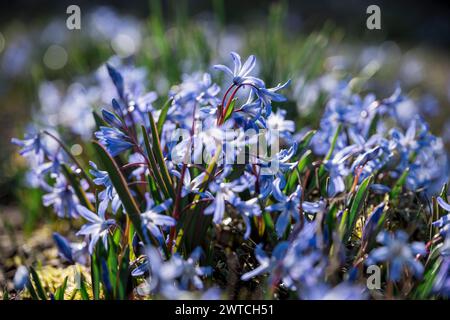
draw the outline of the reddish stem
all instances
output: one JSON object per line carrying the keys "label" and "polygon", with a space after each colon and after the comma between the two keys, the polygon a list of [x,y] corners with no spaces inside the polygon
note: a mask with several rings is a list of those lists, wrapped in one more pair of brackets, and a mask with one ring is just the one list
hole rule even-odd
{"label": "reddish stem", "polygon": [[[225,108],[222,110],[222,114],[218,117],[217,122],[218,125],[221,125],[223,123],[224,119],[225,116],[231,103],[233,100],[238,90],[242,87],[247,85],[256,89],[257,91],[259,88],[252,84],[248,83],[242,83],[238,85],[237,85],[235,89],[229,99],[227,103]],[[227,91],[221,105],[222,107],[225,100],[226,95],[228,94],[230,90],[236,84],[233,84]]]}
{"label": "reddish stem", "polygon": [[125,170],[129,168],[141,166],[147,166],[147,163],[143,162],[139,162],[137,163],[130,163],[126,164],[121,167],[122,170]]}
{"label": "reddish stem", "polygon": [[221,104],[219,106],[218,118],[221,115],[223,110],[222,109],[225,102],[227,96],[230,91],[235,85],[234,82],[227,90],[224,95],[222,99]]}
{"label": "reddish stem", "polygon": [[225,108],[223,109],[222,114],[220,117],[220,122],[219,120],[218,124],[222,124],[226,115],[227,112],[237,92],[242,86],[242,84],[238,86],[237,86],[232,93],[227,103]]}

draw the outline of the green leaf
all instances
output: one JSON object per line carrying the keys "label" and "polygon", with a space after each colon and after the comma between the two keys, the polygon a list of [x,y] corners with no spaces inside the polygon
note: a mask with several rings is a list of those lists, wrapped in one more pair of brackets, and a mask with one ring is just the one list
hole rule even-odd
{"label": "green leaf", "polygon": [[342,214],[338,230],[339,234],[343,240],[346,239],[346,230],[348,223],[348,219],[349,213],[348,209],[345,209]]}
{"label": "green leaf", "polygon": [[147,153],[150,164],[150,168],[152,173],[163,193],[166,198],[170,198],[171,196],[165,183],[160,170],[157,164],[155,159],[153,150],[151,145],[150,144],[146,130],[144,126],[141,127],[144,139],[144,143]]}
{"label": "green leaf", "polygon": [[68,276],[66,276],[64,280],[62,285],[58,287],[56,291],[54,297],[55,295],[55,300],[64,300],[64,296],[67,286]]}
{"label": "green leaf", "polygon": [[225,114],[223,122],[227,121],[231,116],[234,110],[237,99],[238,98],[234,98],[231,102],[227,110],[226,109],[226,114]]}
{"label": "green leaf", "polygon": [[432,291],[436,276],[439,271],[440,265],[441,267],[442,259],[438,258],[435,262],[432,267],[425,272],[424,278],[423,280],[417,288],[414,294],[415,299],[420,299],[422,300],[428,298]]}
{"label": "green leaf", "polygon": [[[197,243],[198,244],[203,241],[204,241],[207,230],[211,223],[212,217],[201,214],[201,209],[204,203],[199,203],[200,195],[196,194],[194,198],[193,203],[195,203],[191,208],[190,214],[185,214],[181,217],[180,221],[183,229],[183,241],[185,246],[189,252],[195,248]],[[222,146],[219,144],[215,154],[208,166],[205,172],[206,173],[201,183],[202,186],[200,190],[203,191],[207,182],[212,177],[217,165],[218,158],[222,151]],[[196,227],[200,224],[201,234]]]}
{"label": "green leaf", "polygon": [[80,273],[80,287],[79,289],[82,300],[89,300],[89,297],[86,286],[86,281],[83,275],[83,274]]}
{"label": "green leaf", "polygon": [[352,202],[351,208],[350,208],[347,227],[344,239],[348,239],[353,231],[358,216],[364,204],[368,189],[373,180],[373,176],[371,175],[364,180],[360,185]]}
{"label": "green leaf", "polygon": [[379,113],[376,113],[372,120],[370,125],[369,128],[368,135],[369,137],[375,134],[376,134],[377,125],[379,121],[380,116]]}
{"label": "green leaf", "polygon": [[159,136],[161,136],[164,123],[166,119],[169,108],[173,100],[172,98],[168,100],[167,101],[162,108],[158,119],[157,126],[157,131]]}
{"label": "green leaf", "polygon": [[273,239],[271,240],[277,239],[277,236],[275,230],[275,225],[273,221],[272,217],[269,212],[264,212],[263,214],[263,218],[265,226],[266,231],[270,234],[268,235]]}
{"label": "green leaf", "polygon": [[208,205],[204,203],[198,203],[194,208],[193,206],[190,213],[184,214],[180,220],[180,224],[183,230],[183,244],[185,249],[184,251],[186,255],[190,255],[188,254],[197,247],[204,245],[205,241],[207,238],[206,234],[208,229],[211,225],[212,219],[212,215],[206,215],[202,214],[202,210]]}
{"label": "green leaf", "polygon": [[91,257],[91,274],[92,288],[93,296],[95,300],[99,300],[100,296],[100,271],[99,260],[97,256],[97,249]]}
{"label": "green leaf", "polygon": [[116,286],[115,286],[117,278],[118,270],[118,255],[117,248],[115,244],[110,237],[108,240],[110,244],[108,248],[107,267],[108,265],[109,276],[113,289],[114,296],[116,296],[117,295],[116,290]]}
{"label": "green leaf", "polygon": [[94,147],[102,165],[105,170],[107,171],[113,185],[122,203],[134,226],[137,233],[141,240],[145,243],[146,241],[144,236],[142,232],[141,225],[140,212],[139,208],[131,194],[124,177],[114,160],[111,156],[102,145],[95,141],[94,142]]}
{"label": "green leaf", "polygon": [[123,250],[121,259],[120,260],[118,276],[119,280],[118,283],[117,294],[118,298],[122,300],[126,299],[127,292],[129,280],[131,274],[129,268],[129,264],[130,250],[128,246],[126,246],[125,250]]}
{"label": "green leaf", "polygon": [[37,293],[37,294],[41,300],[47,300],[47,296],[42,286],[42,284],[39,277],[37,273],[33,267],[29,267],[30,273],[36,287]]}
{"label": "green leaf", "polygon": [[2,289],[3,298],[1,298],[5,301],[9,300],[10,299],[8,290],[6,287]]}
{"label": "green leaf", "polygon": [[312,160],[312,152],[311,150],[307,150],[302,156],[299,161],[296,168],[291,174],[288,179],[288,182],[285,189],[289,191],[293,190],[297,182],[300,182],[299,178],[299,174],[303,173],[307,166],[311,164]]}
{"label": "green leaf", "polygon": [[31,282],[31,280],[27,285],[28,290],[33,300],[39,300],[39,298]]}
{"label": "green leaf", "polygon": [[149,185],[149,189],[153,199],[154,199],[159,203],[163,202],[163,201],[159,192],[156,184],[154,179],[152,179],[150,175],[147,175],[146,177],[148,185]]}
{"label": "green leaf", "polygon": [[306,149],[309,145],[312,139],[316,133],[318,131],[314,130],[310,130],[303,136],[299,144],[298,149],[301,152]]}
{"label": "green leaf", "polygon": [[335,203],[331,204],[331,205],[327,215],[326,214],[325,222],[327,226],[328,234],[329,232],[329,237],[332,238],[332,233],[334,232],[336,223],[336,217],[338,210],[338,209]]}
{"label": "green leaf", "polygon": [[134,228],[132,224],[129,224],[128,239],[128,248],[132,248],[129,251],[129,256],[128,260],[130,261],[134,261],[136,258],[135,251],[134,253],[133,246],[133,240]]}
{"label": "green leaf", "polygon": [[158,164],[161,171],[161,175],[166,185],[170,195],[175,200],[175,192],[173,188],[173,183],[164,159],[160,143],[160,140],[157,128],[151,112],[148,112],[150,123],[150,127],[152,135],[152,145],[155,158]]}

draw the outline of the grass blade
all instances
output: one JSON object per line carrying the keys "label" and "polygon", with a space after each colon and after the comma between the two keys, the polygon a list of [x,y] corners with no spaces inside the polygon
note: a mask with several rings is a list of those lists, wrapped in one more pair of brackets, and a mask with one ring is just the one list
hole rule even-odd
{"label": "grass blade", "polygon": [[55,300],[64,300],[64,296],[67,286],[68,276],[66,276],[64,280],[62,285],[57,288],[55,295]]}
{"label": "grass blade", "polygon": [[47,296],[41,282],[39,277],[37,273],[33,267],[30,267],[29,269],[34,283],[36,287],[37,293],[40,299],[45,300],[47,300]]}
{"label": "grass blade", "polygon": [[164,105],[161,110],[158,120],[157,125],[157,131],[159,136],[161,136],[164,123],[166,119],[169,108],[173,99],[169,99]]}
{"label": "grass blade", "polygon": [[309,145],[312,139],[316,133],[318,131],[314,130],[310,130],[304,135],[300,143],[299,142],[298,150],[301,152],[306,149]]}
{"label": "grass blade", "polygon": [[94,252],[94,253],[91,257],[91,272],[92,290],[93,296],[95,300],[99,300],[100,296],[100,270],[98,262],[97,253],[98,252]]}
{"label": "grass blade", "polygon": [[98,156],[103,167],[108,173],[112,183],[114,187],[117,192],[122,203],[134,226],[137,233],[141,240],[145,242],[145,238],[142,232],[141,226],[140,213],[139,208],[131,194],[126,182],[125,178],[112,157],[100,143],[94,141],[94,147]]}
{"label": "grass blade", "polygon": [[150,144],[146,130],[144,126],[142,126],[142,131],[144,139],[144,142],[148,157],[151,171],[152,171],[153,175],[161,189],[163,193],[166,198],[170,198],[171,196],[165,183],[162,177],[161,172],[157,164],[155,159],[153,150],[151,145]]}
{"label": "grass blade", "polygon": [[89,297],[86,286],[86,281],[83,275],[84,274],[80,274],[80,287],[79,289],[82,300],[89,300]]}
{"label": "grass blade", "polygon": [[360,185],[352,202],[349,213],[347,226],[344,240],[345,239],[348,239],[352,232],[357,219],[357,217],[360,212],[363,205],[364,204],[368,189],[373,180],[373,176],[371,175],[364,180]]}
{"label": "grass blade", "polygon": [[150,127],[152,135],[152,144],[153,148],[154,156],[158,164],[161,171],[161,175],[166,185],[171,197],[175,200],[175,192],[173,188],[173,183],[168,171],[163,155],[160,143],[160,140],[157,128],[155,122],[151,113],[149,112],[148,114],[150,122]]}

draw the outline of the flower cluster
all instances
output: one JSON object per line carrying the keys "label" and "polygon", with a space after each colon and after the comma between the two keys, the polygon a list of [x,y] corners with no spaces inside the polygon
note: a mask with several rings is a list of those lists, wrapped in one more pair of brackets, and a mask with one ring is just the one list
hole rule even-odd
{"label": "flower cluster", "polygon": [[[359,174],[361,178],[376,174],[382,170],[388,173],[391,178],[398,179],[405,170],[409,171],[406,183],[408,189],[414,191],[421,190],[430,196],[439,192],[443,184],[447,182],[449,171],[446,153],[441,139],[431,134],[426,122],[419,115],[404,120],[397,110],[399,102],[406,99],[398,88],[391,97],[377,101],[373,95],[369,95],[363,98],[356,94],[351,93],[350,88],[345,88],[332,96],[326,106],[325,113],[320,124],[320,129],[313,139],[312,147],[317,154],[325,155],[333,144],[333,152],[325,165],[331,176],[329,195],[333,196],[344,191],[343,178],[350,173]],[[402,123],[406,123],[407,127],[403,128]],[[379,190],[388,190],[384,188]]]}
{"label": "flower cluster", "polygon": [[[440,213],[439,206],[429,209],[424,203],[438,194],[448,178],[448,162],[441,140],[433,135],[422,118],[413,118],[405,128],[396,107],[405,98],[398,89],[390,98],[378,100],[372,95],[362,98],[345,85],[328,100],[319,130],[296,134],[295,124],[281,107],[290,81],[271,87],[255,75],[256,57],[250,56],[243,64],[239,54],[232,52],[233,68],[218,64],[213,68],[227,75],[222,85],[212,82],[215,74],[199,73],[184,76],[182,83],[172,87],[163,108],[156,108],[160,101],[156,93],[146,91],[141,78],[133,69],[117,68],[107,63],[106,70],[114,89],[110,94],[111,105],[94,114],[96,127],[93,151],[97,156],[87,169],[54,132],[40,131],[13,142],[21,147],[21,154],[27,157],[40,186],[48,192],[43,199],[44,205],[51,206],[60,218],[80,219],[86,222],[76,234],[83,242],[73,243],[56,233],[54,238],[62,258],[68,263],[91,264],[93,295],[116,299],[133,296],[150,296],[174,299],[192,297],[206,298],[225,297],[218,288],[220,279],[236,268],[230,265],[230,248],[238,260],[241,280],[250,287],[257,277],[263,290],[273,297],[308,299],[364,299],[375,295],[367,288],[365,268],[375,264],[381,267],[380,282],[391,288],[394,282],[399,289],[398,295],[413,296],[448,295],[448,216],[443,216],[432,225],[440,231],[432,241],[426,244],[417,241],[423,231],[428,232],[430,219]],[[412,293],[413,281],[434,281],[434,286],[422,286]],[[436,200],[443,210],[450,211],[450,207],[441,197]],[[440,270],[435,277],[423,277],[430,270]],[[423,214],[412,215],[413,206],[419,207]],[[428,253],[436,247],[443,258]],[[250,137],[244,135],[249,129],[255,134]],[[414,198],[415,202],[405,203],[404,199]],[[438,268],[428,269],[431,264],[437,264]],[[440,196],[447,196],[445,186]],[[130,283],[128,275],[135,279]]]}

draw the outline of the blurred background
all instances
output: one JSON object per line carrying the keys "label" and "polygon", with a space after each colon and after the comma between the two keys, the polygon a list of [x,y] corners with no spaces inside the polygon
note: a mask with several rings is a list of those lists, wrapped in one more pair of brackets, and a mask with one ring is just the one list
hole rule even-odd
{"label": "blurred background", "polygon": [[[292,84],[287,93],[289,101],[284,107],[296,122],[299,130],[307,126],[317,127],[327,98],[343,79],[350,83],[354,91],[362,94],[375,93],[380,99],[391,95],[398,84],[412,99],[404,102],[404,113],[423,115],[430,123],[433,133],[441,136],[450,151],[450,10],[446,1],[339,1],[239,1],[235,0],[119,1],[33,1],[16,0],[0,2],[0,283],[11,275],[18,259],[26,259],[30,253],[45,254],[45,250],[31,250],[26,243],[47,248],[51,230],[41,227],[43,221],[52,221],[53,216],[41,203],[41,191],[33,187],[33,177],[27,176],[25,161],[17,153],[17,148],[10,143],[12,137],[22,137],[31,122],[58,130],[74,151],[91,137],[91,110],[110,102],[102,94],[111,86],[102,66],[107,60],[115,64],[134,65],[140,68],[129,76],[141,77],[148,91],[156,91],[162,101],[172,85],[181,82],[184,75],[199,71],[211,71],[210,66],[218,62],[229,64],[229,51],[237,51],[242,55],[255,54],[258,59],[258,73],[270,85],[292,78]],[[66,26],[66,8],[75,3],[81,8],[81,30],[69,30]],[[381,30],[367,30],[367,6],[377,4],[381,10]]]}

